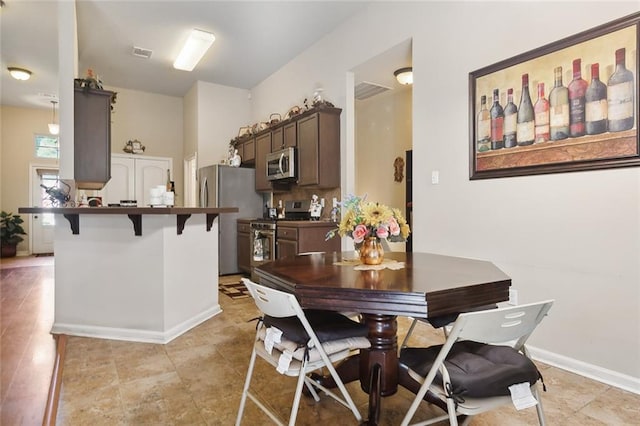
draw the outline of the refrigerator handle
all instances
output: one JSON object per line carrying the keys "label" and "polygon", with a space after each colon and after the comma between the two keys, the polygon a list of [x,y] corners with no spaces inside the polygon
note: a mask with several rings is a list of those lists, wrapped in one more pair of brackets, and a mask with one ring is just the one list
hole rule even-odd
{"label": "refrigerator handle", "polygon": [[206,177],[203,177],[201,187],[201,192],[200,197],[201,203],[201,207],[205,208],[208,207],[208,182]]}

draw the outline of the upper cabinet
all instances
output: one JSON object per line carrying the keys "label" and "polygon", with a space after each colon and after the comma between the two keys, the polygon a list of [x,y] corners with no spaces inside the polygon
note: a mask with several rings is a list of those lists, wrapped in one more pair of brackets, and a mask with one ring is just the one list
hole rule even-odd
{"label": "upper cabinet", "polygon": [[255,138],[255,171],[256,169],[255,178],[255,190],[258,191],[267,192],[272,190],[271,182],[267,179],[266,161],[266,157],[271,151],[271,132],[265,132],[257,135]]}
{"label": "upper cabinet", "polygon": [[[242,158],[243,163],[255,164],[256,174],[256,191],[265,192],[273,192],[290,191],[292,182],[285,182],[269,181],[267,177],[266,158],[269,153],[291,147],[297,148],[297,185],[318,188],[338,188],[340,184],[340,119],[341,109],[332,107],[316,107],[256,134],[252,138],[243,140],[236,145]],[[249,146],[252,151],[246,152]]]}
{"label": "upper cabinet", "polygon": [[297,147],[297,121],[292,121],[274,128],[271,132],[272,136],[272,152],[291,147]]}
{"label": "upper cabinet", "polygon": [[321,108],[308,115],[305,115],[297,120],[297,133],[298,167],[299,174],[297,184],[301,186],[312,186],[320,188],[335,188],[340,186],[340,118],[341,108]]}
{"label": "upper cabinet", "polygon": [[74,177],[77,189],[101,189],[109,180],[111,176],[111,104],[113,92],[109,91],[80,88],[75,88],[74,99]]}

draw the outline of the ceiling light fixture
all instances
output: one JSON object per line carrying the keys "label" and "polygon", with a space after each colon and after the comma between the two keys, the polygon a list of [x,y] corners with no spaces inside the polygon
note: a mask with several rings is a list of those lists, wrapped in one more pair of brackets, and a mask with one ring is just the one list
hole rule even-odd
{"label": "ceiling light fixture", "polygon": [[58,135],[59,133],[59,125],[56,121],[56,115],[55,113],[57,101],[53,100],[51,101],[52,105],[52,123],[48,123],[49,133],[53,135]]}
{"label": "ceiling light fixture", "polygon": [[399,69],[394,72],[394,75],[399,83],[405,85],[409,85],[413,83],[413,78],[412,67],[405,67]]}
{"label": "ceiling light fixture", "polygon": [[8,70],[11,76],[15,79],[19,80],[24,81],[29,79],[32,73],[32,72],[26,69],[15,67],[8,67]]}
{"label": "ceiling light fixture", "polygon": [[176,69],[188,71],[192,71],[215,40],[214,34],[202,30],[194,29],[191,33],[173,65]]}

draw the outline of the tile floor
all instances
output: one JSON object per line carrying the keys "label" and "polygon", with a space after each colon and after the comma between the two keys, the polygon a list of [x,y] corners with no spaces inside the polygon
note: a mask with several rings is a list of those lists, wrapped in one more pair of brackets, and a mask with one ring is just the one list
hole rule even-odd
{"label": "tile floor", "polygon": [[[222,313],[165,345],[161,345],[72,337],[68,340],[57,425],[138,425],[142,424],[227,425],[234,424],[256,324],[248,321],[258,315],[251,299],[234,299],[220,295]],[[22,276],[15,265],[8,268],[3,260],[1,291],[2,297],[2,424],[40,424],[51,369],[31,369],[35,359],[53,357],[53,341],[45,330],[51,325],[53,268],[49,265],[25,266]],[[552,367],[539,364],[548,389],[542,396],[549,425],[623,425],[640,424],[640,396]],[[295,379],[280,376],[273,369],[258,361],[253,387],[267,404],[275,409],[284,420],[288,415]],[[327,396],[319,403],[303,398],[298,419],[300,425],[327,423],[345,425],[357,423],[347,410]],[[472,425],[521,425],[538,424],[534,409],[517,412],[509,407],[476,417]],[[413,396],[401,388],[396,395],[383,399],[381,425],[398,425]],[[413,345],[427,345],[441,341],[441,334],[421,324],[412,339]],[[248,400],[243,425],[266,425],[272,422]],[[355,382],[347,385],[362,413],[366,413],[367,397]],[[31,326],[15,327],[15,315],[34,317]],[[419,412],[422,419],[431,415],[436,411],[423,403]],[[403,336],[409,324],[407,319],[399,318],[399,335]],[[22,298],[12,295],[21,287]],[[24,306],[21,314],[14,305]],[[24,383],[33,383],[28,392]]]}

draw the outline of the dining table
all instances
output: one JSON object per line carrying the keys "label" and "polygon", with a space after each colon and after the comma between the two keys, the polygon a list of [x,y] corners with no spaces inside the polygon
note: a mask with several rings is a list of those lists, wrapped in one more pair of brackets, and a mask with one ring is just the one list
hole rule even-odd
{"label": "dining table", "polygon": [[[395,394],[399,385],[417,393],[416,382],[409,377],[407,368],[399,362],[397,316],[428,319],[461,313],[508,300],[511,278],[489,261],[431,253],[405,252],[385,253],[383,264],[376,266],[361,265],[354,251],[304,254],[281,258],[257,267],[254,272],[261,284],[294,294],[303,309],[318,309],[342,312],[359,313],[368,327],[368,337],[372,346],[346,359],[336,369],[345,384],[359,379],[362,390],[369,394],[368,417],[363,424],[378,425],[381,407],[381,398]],[[315,375],[314,379],[329,387],[336,386],[330,376]],[[437,403],[436,399],[426,396],[428,402]]]}

